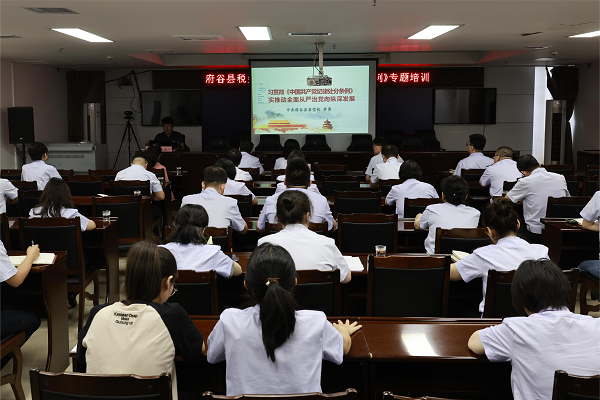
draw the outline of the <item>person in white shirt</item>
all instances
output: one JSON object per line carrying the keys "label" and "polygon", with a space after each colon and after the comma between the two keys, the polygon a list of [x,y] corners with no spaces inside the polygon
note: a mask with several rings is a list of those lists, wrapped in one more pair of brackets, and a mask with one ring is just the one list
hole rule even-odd
{"label": "person in white shirt", "polygon": [[484,169],[493,164],[494,160],[491,158],[484,155],[483,152],[486,142],[485,136],[478,134],[469,135],[469,140],[466,144],[469,155],[467,158],[460,160],[455,169],[454,175],[461,176],[461,171],[464,169]]}
{"label": "person in white shirt", "polygon": [[373,139],[373,148],[374,156],[371,158],[369,163],[365,172],[367,182],[370,182],[371,177],[377,164],[383,163],[383,157],[381,153],[382,149],[384,145],[389,144],[385,138],[377,137]]}
{"label": "person in white shirt", "polygon": [[207,241],[203,234],[204,230],[209,224],[209,217],[205,209],[199,205],[189,204],[182,207],[178,212],[175,219],[175,228],[171,234],[167,239],[169,243],[158,246],[167,248],[173,255],[177,261],[177,270],[192,270],[200,272],[215,270],[218,275],[228,278],[242,274],[242,269],[240,265],[225,254],[218,245],[207,244]]}
{"label": "person in white shirt", "polygon": [[[597,191],[592,198],[584,208],[580,214],[583,219],[582,228],[597,232],[599,232],[599,225],[597,221],[600,217],[600,191]],[[599,259],[593,260],[587,260],[580,263],[578,269],[583,272],[588,272],[597,278],[600,278],[600,254]]]}
{"label": "person in white shirt", "polygon": [[51,178],[57,178],[62,179],[56,168],[54,166],[46,164],[48,157],[48,148],[43,144],[39,142],[35,142],[28,147],[28,152],[32,161],[31,163],[23,165],[22,168],[21,179],[24,181],[37,182],[38,190],[44,190],[47,183]]}
{"label": "person in white shirt", "polygon": [[453,175],[442,180],[441,184],[443,204],[434,204],[427,206],[424,212],[416,216],[414,224],[416,229],[430,229],[424,244],[427,254],[435,254],[435,246],[436,228],[439,227],[443,229],[464,228],[477,228],[480,216],[480,211],[464,204],[468,195],[468,185],[464,178]]}
{"label": "person in white shirt", "polygon": [[285,228],[279,232],[258,239],[258,246],[266,242],[281,246],[289,252],[295,264],[296,270],[311,270],[315,269],[325,271],[340,270],[340,281],[345,284],[351,280],[351,273],[348,265],[336,245],[333,239],[316,233],[308,229],[312,205],[307,195],[301,191],[293,190],[287,190],[280,195],[277,200],[277,219]]}
{"label": "person in white shirt", "polygon": [[6,213],[6,199],[15,200],[18,196],[18,190],[10,181],[6,179],[0,178],[0,214]]}
{"label": "person in white shirt", "polygon": [[455,263],[451,264],[450,280],[454,281],[461,280],[468,282],[476,278],[482,278],[483,284],[482,288],[483,298],[479,306],[479,314],[484,312],[488,273],[491,268],[497,271],[509,271],[516,270],[522,262],[528,259],[537,259],[548,258],[548,247],[537,244],[530,244],[516,235],[520,225],[518,214],[513,210],[511,202],[505,198],[498,198],[486,208],[483,214],[483,220],[486,232],[494,244],[478,248],[471,254]]}
{"label": "person in white shirt", "polygon": [[491,362],[510,362],[512,367],[511,383],[514,400],[552,399],[555,371],[562,370],[569,374],[583,376],[592,376],[600,374],[600,319],[585,315],[573,314],[568,308],[571,301],[571,286],[562,270],[551,260],[525,260],[515,272],[511,287],[513,305],[516,311],[528,317],[519,317],[505,318],[501,324],[473,332],[468,342],[468,346],[475,354],[486,355]]}
{"label": "person in white shirt", "polygon": [[251,155],[254,145],[250,140],[241,140],[240,143],[239,149],[242,155],[242,159],[240,163],[239,168],[259,168],[259,174],[262,175],[264,174],[264,169],[258,157]]}
{"label": "person in white shirt", "polygon": [[203,206],[209,216],[211,226],[216,227],[225,227],[232,226],[233,229],[243,234],[247,233],[248,228],[246,223],[242,217],[235,199],[223,196],[224,191],[227,181],[227,173],[222,168],[211,166],[204,169],[204,180],[202,184],[203,191],[198,194],[183,196],[181,207],[187,204],[197,204]]}
{"label": "person in white shirt", "polygon": [[[286,190],[286,186],[284,182],[285,180],[285,175],[279,175],[276,180],[277,180],[276,193]],[[299,150],[293,150],[288,156],[288,161],[295,158],[299,158],[305,160],[304,154]],[[311,171],[310,180],[310,184],[308,190],[312,191],[318,194],[321,194],[316,184],[314,184],[314,177]]]}
{"label": "person in white shirt", "polygon": [[[301,191],[305,193],[311,201],[312,207],[312,212],[310,218],[310,222],[317,223],[327,222],[329,231],[336,229],[337,223],[334,219],[327,199],[323,196],[307,189],[310,183],[310,171],[308,165],[304,159],[296,158],[289,161],[286,171],[286,177],[284,183],[288,189]],[[278,192],[267,198],[257,224],[257,232],[263,232],[267,222],[272,223],[276,222],[277,207],[276,206],[278,197],[282,192]]]}
{"label": "person in white shirt", "polygon": [[253,179],[249,172],[243,170],[238,167],[242,160],[242,156],[241,152],[237,149],[231,149],[225,151],[224,157],[232,161],[235,167],[236,174],[234,180],[241,181],[252,181]]}
{"label": "person in white shirt", "polygon": [[524,219],[527,227],[519,231],[520,236],[531,243],[541,243],[542,224],[540,218],[546,217],[547,202],[549,197],[570,197],[565,178],[563,175],[549,172],[542,168],[536,159],[531,155],[522,155],[517,162],[517,167],[524,177],[519,179],[515,185],[506,195],[513,203],[523,200],[523,209]]}
{"label": "person in white shirt", "polygon": [[241,310],[234,308],[226,309],[210,334],[207,343],[207,362],[216,363],[226,360],[226,388],[228,397],[244,394],[287,394],[321,392],[321,376],[322,360],[327,360],[339,365],[352,346],[351,335],[362,327],[355,322],[331,324],[322,311],[300,310],[292,294],[296,281],[296,271],[292,257],[283,247],[265,243],[254,250],[248,262],[244,284],[258,305]]}
{"label": "person in white shirt", "polygon": [[397,146],[388,144],[383,147],[382,154],[384,162],[376,165],[374,171],[370,178],[370,184],[373,188],[378,186],[378,181],[383,180],[398,179],[399,174],[399,170],[403,160],[399,157]]}
{"label": "person in white shirt", "polygon": [[150,181],[151,200],[158,201],[164,200],[165,197],[163,189],[158,179],[155,174],[147,170],[148,162],[145,156],[146,155],[138,154],[133,159],[130,167],[124,169],[118,172],[115,178],[115,181],[127,180]]}
{"label": "person in white shirt", "polygon": [[231,160],[224,158],[220,158],[214,165],[215,167],[219,167],[225,170],[227,174],[227,182],[224,191],[223,195],[251,195],[252,199],[252,205],[256,205],[258,203],[258,199],[256,197],[244,182],[239,182],[234,180],[236,173],[236,169],[234,164]]}
{"label": "person in white shirt", "polygon": [[286,169],[288,160],[288,157],[292,151],[296,150],[300,151],[301,149],[298,141],[294,139],[287,139],[284,144],[283,149],[283,156],[276,159],[275,164],[273,169],[276,170]]}
{"label": "person in white shirt", "polygon": [[494,197],[498,197],[503,195],[503,190],[504,182],[514,182],[523,176],[519,170],[518,170],[516,161],[513,160],[513,151],[510,147],[502,146],[497,149],[494,158],[494,164],[487,167],[481,177],[479,182],[481,186],[489,186],[489,190],[491,198],[489,202],[492,202]]}
{"label": "person in white shirt", "polygon": [[401,164],[399,171],[399,178],[403,183],[392,187],[385,200],[385,204],[391,206],[396,205],[396,213],[400,219],[404,216],[404,207],[405,199],[428,198],[439,198],[438,193],[432,185],[419,181],[422,177],[422,169],[417,163],[411,160],[407,160]]}

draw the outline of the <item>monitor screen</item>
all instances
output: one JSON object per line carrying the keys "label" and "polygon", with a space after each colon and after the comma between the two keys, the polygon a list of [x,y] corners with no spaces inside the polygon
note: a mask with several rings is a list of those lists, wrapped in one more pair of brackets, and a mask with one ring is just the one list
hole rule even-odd
{"label": "monitor screen", "polygon": [[434,124],[496,124],[496,88],[473,88],[471,89],[436,89],[434,96]]}
{"label": "monitor screen", "polygon": [[174,121],[174,126],[201,126],[203,117],[202,108],[203,102],[201,90],[181,90],[177,91],[141,91],[142,107],[142,125],[147,126],[161,126],[161,120],[165,117],[172,117]]}

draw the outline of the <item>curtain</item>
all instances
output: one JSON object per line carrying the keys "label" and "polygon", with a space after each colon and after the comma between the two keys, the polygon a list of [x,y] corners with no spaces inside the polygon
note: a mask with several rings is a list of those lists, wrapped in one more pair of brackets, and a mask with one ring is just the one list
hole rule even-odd
{"label": "curtain", "polygon": [[547,77],[547,86],[554,100],[566,100],[567,104],[566,117],[565,144],[564,151],[564,164],[573,164],[573,159],[572,138],[571,127],[569,121],[573,115],[574,107],[579,88],[578,75],[578,70],[576,66],[559,66],[552,69],[552,76],[551,77],[546,67]]}
{"label": "curtain", "polygon": [[68,87],[68,136],[69,142],[78,142],[84,140],[84,131],[83,106],[92,84],[94,77],[94,73],[85,71],[68,71],[66,75]]}

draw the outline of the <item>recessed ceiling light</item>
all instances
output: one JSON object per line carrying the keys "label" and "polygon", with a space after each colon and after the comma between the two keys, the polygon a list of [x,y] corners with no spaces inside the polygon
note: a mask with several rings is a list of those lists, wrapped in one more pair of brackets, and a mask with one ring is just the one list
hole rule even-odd
{"label": "recessed ceiling light", "polygon": [[419,32],[407,38],[410,39],[423,39],[427,40],[432,39],[441,35],[457,28],[462,25],[431,25]]}
{"label": "recessed ceiling light", "polygon": [[538,58],[531,60],[534,61],[553,61],[557,60],[556,58],[552,58],[542,57],[543,58]]}
{"label": "recessed ceiling light", "polygon": [[600,36],[600,31],[596,31],[592,32],[581,34],[570,36],[568,37],[573,38],[583,38],[596,37]]}
{"label": "recessed ceiling light", "polygon": [[52,30],[78,38],[90,42],[112,42],[112,40],[109,40],[88,32],[77,28],[73,29],[70,28],[66,29],[58,29],[52,28]]}
{"label": "recessed ceiling light", "polygon": [[269,27],[238,27],[241,31],[247,40],[272,40],[271,32]]}

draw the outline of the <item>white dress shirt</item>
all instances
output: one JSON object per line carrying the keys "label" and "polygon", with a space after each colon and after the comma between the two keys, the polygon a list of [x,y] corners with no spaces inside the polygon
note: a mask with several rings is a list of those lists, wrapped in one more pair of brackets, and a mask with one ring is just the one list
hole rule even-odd
{"label": "white dress shirt", "polygon": [[483,284],[483,299],[479,306],[479,311],[484,312],[488,273],[491,268],[498,271],[512,271],[517,269],[524,260],[535,260],[545,258],[549,258],[548,253],[548,249],[545,245],[530,244],[526,241],[516,236],[509,236],[498,240],[497,244],[493,244],[475,249],[473,253],[466,257],[458,261],[455,265],[461,277],[466,283],[476,278],[482,278]]}
{"label": "white dress shirt", "polygon": [[23,181],[27,181],[31,182],[36,181],[37,183],[38,190],[44,190],[47,183],[51,178],[58,178],[62,179],[56,168],[54,166],[46,164],[43,160],[38,160],[22,166],[22,173],[21,178]]}
{"label": "white dress shirt", "polygon": [[509,199],[513,202],[523,201],[523,211],[525,222],[529,231],[536,234],[542,234],[542,224],[539,219],[546,216],[548,196],[557,198],[564,197],[571,197],[567,187],[565,176],[558,174],[549,172],[540,167],[532,171],[531,175],[519,179],[513,188],[507,195]]}
{"label": "white dress shirt", "polygon": [[423,229],[429,229],[428,235],[424,243],[427,254],[434,254],[435,250],[436,228],[439,227],[443,229],[464,228],[477,228],[481,212],[474,208],[461,204],[457,206],[446,202],[439,204],[434,204],[427,206],[420,219],[420,227]]}
{"label": "white dress shirt", "polygon": [[[596,192],[592,198],[583,209],[580,214],[582,218],[586,219],[587,221],[594,222],[600,218],[600,191],[596,191]],[[600,253],[599,258],[600,260]]]}
{"label": "white dress shirt", "polygon": [[268,235],[258,240],[258,246],[264,243],[270,243],[281,246],[289,252],[295,264],[296,270],[310,270],[331,271],[336,269],[340,269],[340,282],[345,279],[349,271],[349,267],[336,245],[334,240],[330,238],[316,233],[310,230],[305,226],[300,224],[287,225],[283,230],[274,234]]}
{"label": "white dress shirt", "polygon": [[491,362],[512,362],[511,383],[514,400],[552,399],[555,370],[563,370],[570,374],[584,376],[600,375],[600,319],[572,313],[567,308],[559,310],[547,310],[524,317],[505,318],[502,324],[479,330],[479,336],[487,357]]}
{"label": "white dress shirt", "polygon": [[260,162],[258,157],[253,156],[250,154],[246,152],[241,152],[242,156],[242,159],[240,163],[239,168],[258,168],[259,170],[259,174],[262,174],[264,172],[264,168]]}
{"label": "white dress shirt", "polygon": [[223,195],[251,195],[254,201],[255,196],[252,192],[246,185],[244,182],[233,181],[228,178],[224,191]]}
{"label": "white dress shirt", "polygon": [[[298,190],[304,192],[308,197],[312,206],[312,210],[310,218],[310,222],[317,223],[328,222],[328,230],[332,230],[334,225],[334,219],[326,197],[309,190],[301,188],[288,188],[285,190]],[[258,229],[264,230],[266,222],[272,223],[276,223],[276,215],[277,211],[276,207],[278,198],[282,191],[266,198],[264,205],[257,224]]]}
{"label": "white dress shirt", "polygon": [[160,182],[155,174],[151,172],[146,170],[142,165],[134,164],[118,172],[115,178],[115,181],[122,181],[120,180],[129,181],[133,180],[144,181],[150,181],[150,189],[151,193],[155,193],[164,191],[160,183]]}
{"label": "white dress shirt", "polygon": [[243,170],[237,167],[235,167],[236,169],[236,173],[235,180],[238,181],[252,181],[253,179],[249,172]]}
{"label": "white dress shirt", "polygon": [[17,269],[13,263],[10,260],[7,254],[7,252],[2,241],[0,239],[0,282],[4,282],[9,279],[13,276],[17,274]]}
{"label": "white dress shirt", "polygon": [[373,173],[370,179],[371,183],[376,183],[381,180],[399,179],[399,170],[402,162],[395,157],[390,157],[385,163],[381,163],[376,165]]}
{"label": "white dress shirt", "polygon": [[421,198],[439,198],[439,195],[433,186],[427,183],[411,178],[398,185],[393,186],[387,196],[386,201],[388,205],[392,206],[396,203],[396,212],[399,218],[404,217],[404,205],[406,198],[412,199]]}
{"label": "white dress shirt", "polygon": [[6,213],[6,197],[12,200],[18,197],[18,190],[9,180],[0,178],[0,213]]}
{"label": "white dress shirt", "polygon": [[367,168],[365,172],[365,175],[372,176],[376,165],[384,162],[383,159],[381,152],[379,154],[375,155],[371,158]]}
{"label": "white dress shirt", "polygon": [[480,152],[476,152],[469,155],[469,156],[459,161],[457,165],[455,170],[454,175],[461,176],[461,169],[484,169],[493,164],[494,160]]}
{"label": "white dress shirt", "polygon": [[[491,197],[498,196],[502,196],[504,181],[509,182],[514,182],[523,176],[518,169],[515,161],[511,159],[504,159],[487,167],[480,179],[481,186],[490,186],[489,191]],[[490,202],[494,201],[490,198]]]}
{"label": "white dress shirt", "polygon": [[240,213],[236,199],[230,198],[219,194],[214,188],[208,187],[202,192],[198,194],[183,196],[181,207],[187,204],[196,204],[204,207],[209,217],[209,226],[221,228],[230,226],[237,231],[243,231],[245,227],[245,222]]}
{"label": "white dress shirt", "polygon": [[183,244],[176,242],[171,242],[164,245],[159,245],[159,247],[163,247],[167,249],[172,253],[176,260],[178,270],[193,270],[199,272],[205,272],[213,270],[218,274],[226,278],[231,278],[233,271],[233,263],[232,259],[222,252],[221,247],[217,245],[205,244]]}
{"label": "white dress shirt", "polygon": [[286,169],[287,165],[287,161],[284,157],[280,157],[276,159],[275,164],[273,169],[275,170],[282,169]]}
{"label": "white dress shirt", "polygon": [[286,394],[320,392],[322,360],[327,360],[339,365],[343,360],[343,336],[328,322],[324,312],[305,310],[296,311],[296,321],[294,331],[284,343],[275,350],[276,363],[272,362],[267,356],[262,339],[262,328],[259,315],[260,305],[243,309],[230,308],[225,310],[207,340],[207,360],[210,364],[226,360],[226,380],[227,396],[234,396],[244,394]]}
{"label": "white dress shirt", "polygon": [[[65,208],[63,207],[60,212],[62,218],[75,218],[80,217],[80,229],[82,232],[86,231],[89,219],[79,213],[77,209],[69,208]],[[48,217],[48,215],[41,215],[39,214],[42,208],[41,206],[34,208],[30,209],[29,216],[31,218]]]}

